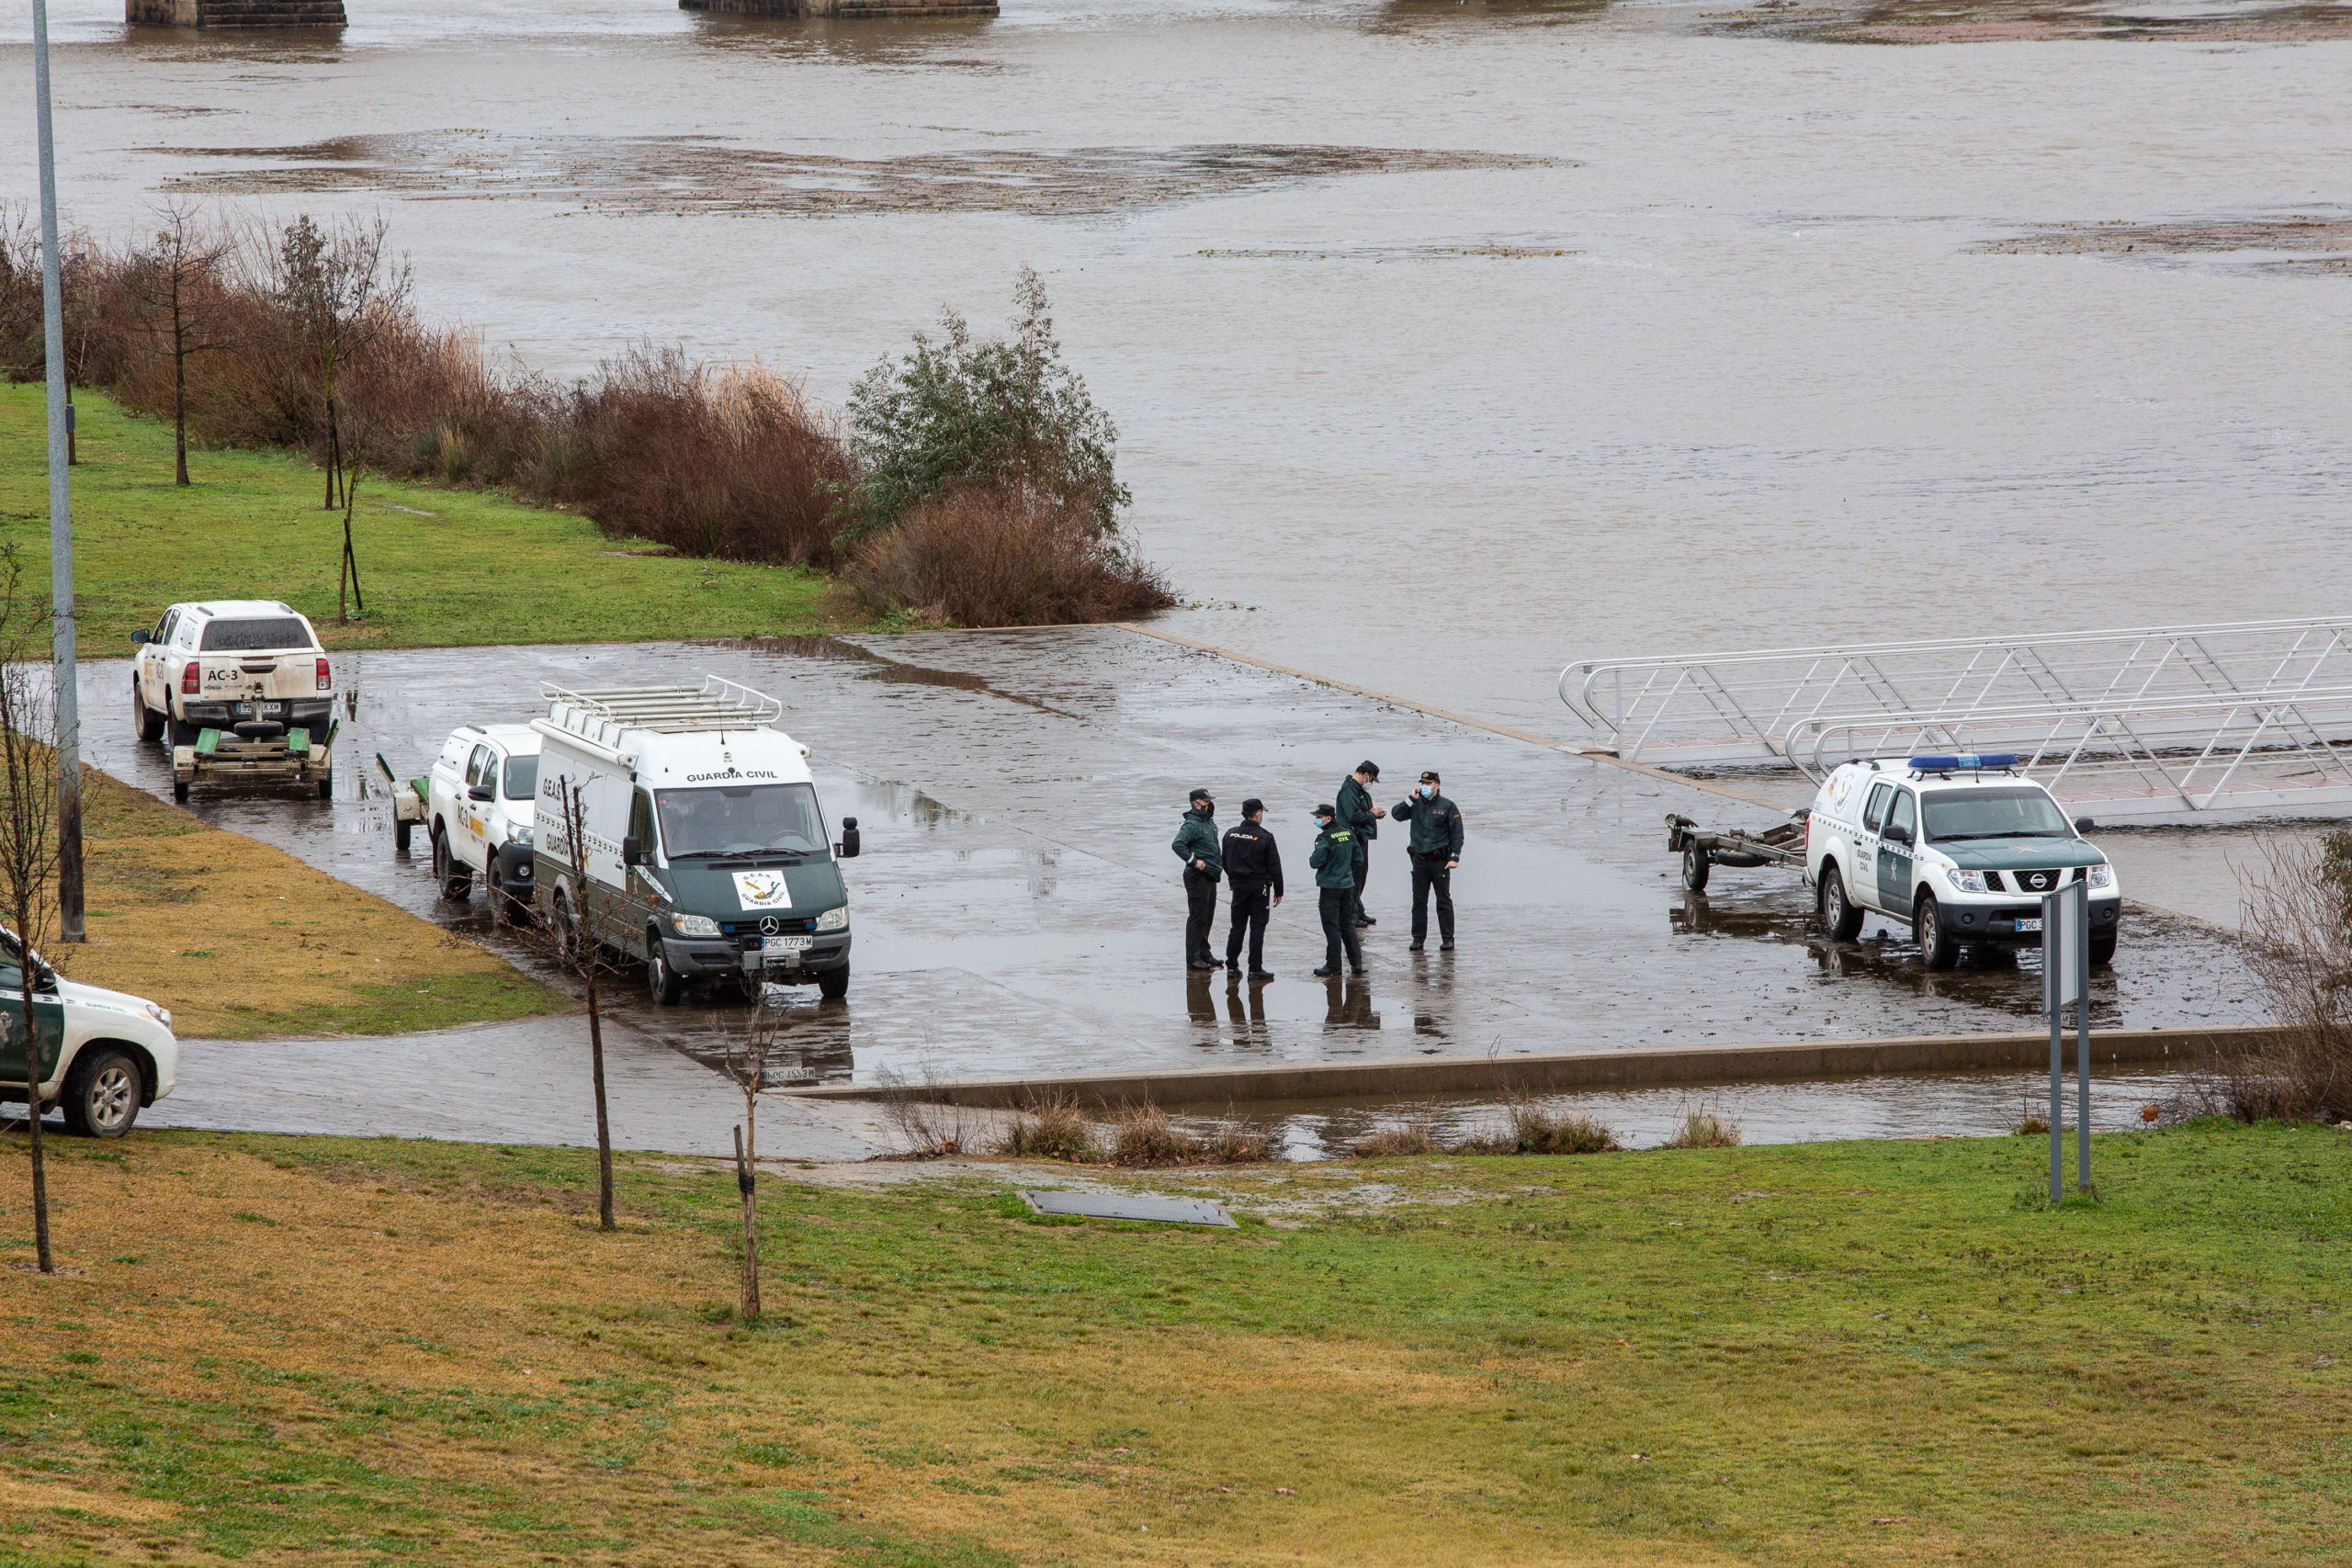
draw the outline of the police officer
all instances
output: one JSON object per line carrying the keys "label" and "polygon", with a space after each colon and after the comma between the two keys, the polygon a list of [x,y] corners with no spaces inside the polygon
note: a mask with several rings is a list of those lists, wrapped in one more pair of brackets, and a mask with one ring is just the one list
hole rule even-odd
{"label": "police officer", "polygon": [[1440,793],[1440,774],[1434,770],[1424,771],[1414,795],[1393,808],[1392,818],[1411,823],[1408,854],[1411,864],[1413,908],[1410,951],[1422,952],[1427,936],[1429,895],[1434,891],[1441,935],[1441,952],[1454,948],[1454,913],[1450,893],[1450,873],[1458,866],[1464,836],[1461,815],[1453,804]]}
{"label": "police officer", "polygon": [[1215,908],[1215,891],[1221,869],[1220,841],[1214,824],[1214,799],[1204,787],[1192,791],[1189,809],[1170,847],[1184,864],[1183,880],[1189,905],[1184,943],[1188,967],[1196,971],[1217,967],[1209,944]]}
{"label": "police officer", "polygon": [[1361,896],[1368,876],[1368,842],[1377,835],[1377,819],[1385,815],[1384,809],[1374,806],[1368,786],[1379,779],[1378,764],[1367,760],[1341,783],[1337,798],[1337,823],[1352,834],[1354,885],[1351,915],[1355,928],[1366,928],[1377,922],[1365,912]]}
{"label": "police officer", "polygon": [[1316,873],[1321,919],[1327,941],[1326,964],[1312,972],[1318,977],[1339,975],[1343,950],[1351,974],[1364,974],[1360,942],[1353,919],[1355,844],[1353,830],[1337,824],[1335,808],[1329,804],[1317,807],[1315,813],[1320,830],[1308,862]]}
{"label": "police officer", "polygon": [[1263,939],[1272,909],[1281,902],[1284,889],[1279,850],[1272,835],[1262,827],[1263,802],[1252,796],[1242,803],[1243,822],[1227,831],[1222,841],[1222,861],[1231,897],[1226,967],[1229,975],[1238,974],[1246,929],[1250,955],[1249,978],[1255,983],[1275,977],[1263,964]]}

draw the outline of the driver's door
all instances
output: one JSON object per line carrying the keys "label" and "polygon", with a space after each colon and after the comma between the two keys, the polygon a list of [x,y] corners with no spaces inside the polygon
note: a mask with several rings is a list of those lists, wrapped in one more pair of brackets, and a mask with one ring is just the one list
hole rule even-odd
{"label": "driver's door", "polygon": [[[26,1083],[25,1024],[21,971],[14,962],[0,962],[0,1083],[21,1085]],[[32,1008],[35,1034],[38,1043],[40,1082],[47,1082],[56,1072],[63,1034],[63,1009],[54,990],[41,991],[37,981]]]}
{"label": "driver's door", "polygon": [[1909,919],[1914,850],[1917,832],[1917,795],[1909,787],[1898,786],[1888,810],[1886,820],[1880,835],[1876,861],[1876,888],[1878,907],[1899,919]]}

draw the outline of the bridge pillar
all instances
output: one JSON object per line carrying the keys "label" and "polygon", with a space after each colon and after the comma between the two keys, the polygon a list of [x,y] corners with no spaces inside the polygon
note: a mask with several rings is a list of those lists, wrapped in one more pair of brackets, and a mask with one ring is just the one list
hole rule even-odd
{"label": "bridge pillar", "polygon": [[837,17],[841,18],[998,16],[998,0],[678,0],[680,9],[772,17]]}
{"label": "bridge pillar", "polygon": [[131,25],[187,27],[204,28],[321,27],[343,27],[347,22],[343,0],[126,0],[126,22]]}

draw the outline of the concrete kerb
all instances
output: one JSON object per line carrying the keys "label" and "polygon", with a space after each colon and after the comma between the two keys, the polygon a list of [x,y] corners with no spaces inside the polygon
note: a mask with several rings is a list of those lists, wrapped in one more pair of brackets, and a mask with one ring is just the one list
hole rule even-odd
{"label": "concrete kerb", "polygon": [[[1093,1110],[1150,1103],[1167,1109],[1322,1100],[1409,1100],[1442,1095],[1544,1093],[1583,1089],[1651,1088],[2046,1067],[2047,1031],[1833,1042],[1802,1041],[1472,1057],[1439,1057],[874,1086],[830,1086],[789,1091],[792,1098],[820,1100],[914,1100],[942,1105],[1003,1110],[1056,1102]],[[2188,1066],[2278,1036],[2276,1025],[2092,1031],[2094,1066]],[[2066,1043],[2069,1071],[2075,1057],[2071,1029]]]}

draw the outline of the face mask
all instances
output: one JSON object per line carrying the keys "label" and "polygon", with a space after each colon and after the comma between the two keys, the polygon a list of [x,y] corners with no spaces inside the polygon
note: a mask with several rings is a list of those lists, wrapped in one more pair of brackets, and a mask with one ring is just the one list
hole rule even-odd
{"label": "face mask", "polygon": [[1435,791],[1435,785],[1425,784],[1419,786],[1419,793],[1424,799],[1433,797]]}

